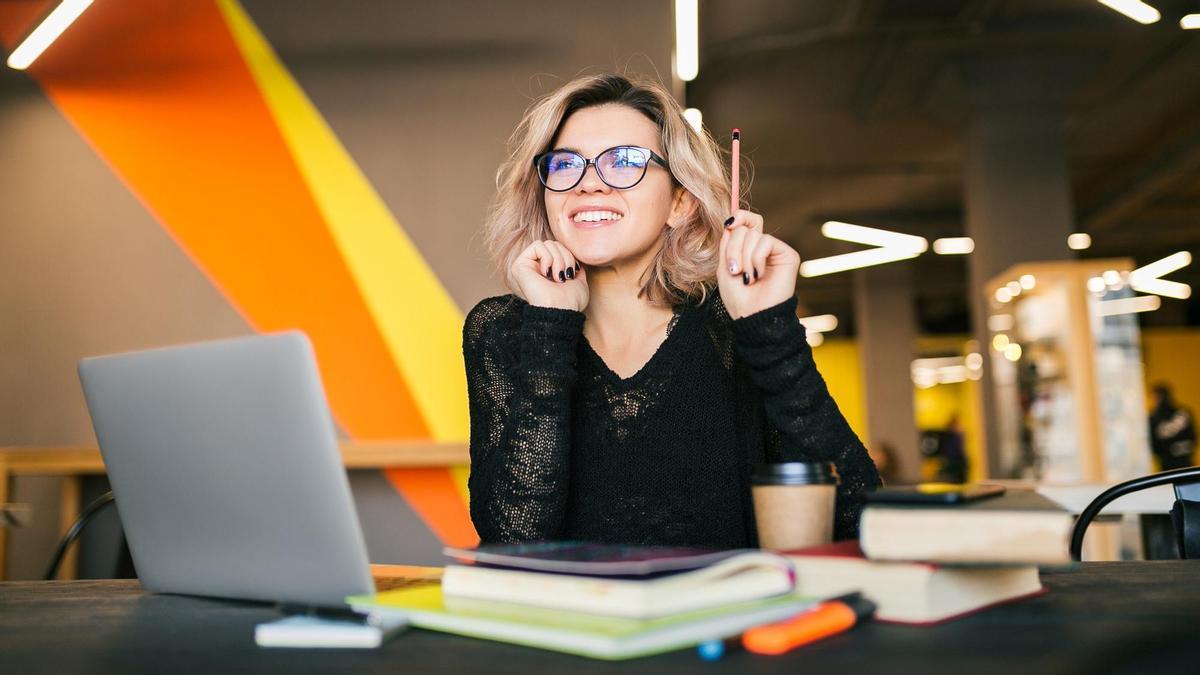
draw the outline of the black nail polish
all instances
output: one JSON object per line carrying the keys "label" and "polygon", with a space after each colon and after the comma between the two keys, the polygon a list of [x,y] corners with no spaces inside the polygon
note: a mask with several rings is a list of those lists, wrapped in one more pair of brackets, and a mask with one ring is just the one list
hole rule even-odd
{"label": "black nail polish", "polygon": [[575,275],[575,271],[574,268],[567,268],[566,273],[566,277],[569,279],[574,279]]}
{"label": "black nail polish", "polygon": [[579,271],[580,269],[580,264],[577,262],[576,262],[574,267],[575,271]]}
{"label": "black nail polish", "polygon": [[759,277],[759,274],[756,268],[753,268],[753,276],[756,281]]}
{"label": "black nail polish", "polygon": [[553,281],[553,277],[552,270],[547,270],[547,271],[545,275],[547,279]]}
{"label": "black nail polish", "polygon": [[564,281],[566,280],[566,276],[564,271],[560,271],[558,276],[559,276],[560,281]]}
{"label": "black nail polish", "polygon": [[725,221],[724,225],[727,229],[734,221],[736,219],[732,216]]}
{"label": "black nail polish", "polygon": [[749,283],[749,276],[747,273],[743,273],[742,278],[743,276],[743,281],[744,285],[748,285]]}

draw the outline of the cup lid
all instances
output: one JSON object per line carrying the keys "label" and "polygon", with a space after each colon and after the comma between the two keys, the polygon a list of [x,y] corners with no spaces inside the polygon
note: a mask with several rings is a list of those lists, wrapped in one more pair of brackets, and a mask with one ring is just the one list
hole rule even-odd
{"label": "cup lid", "polygon": [[832,462],[786,462],[758,464],[752,476],[752,485],[800,485],[823,484],[837,484],[837,479]]}

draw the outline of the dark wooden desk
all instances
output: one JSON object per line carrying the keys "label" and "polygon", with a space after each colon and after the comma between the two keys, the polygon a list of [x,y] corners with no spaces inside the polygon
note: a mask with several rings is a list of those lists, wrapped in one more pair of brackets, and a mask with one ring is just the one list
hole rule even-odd
{"label": "dark wooden desk", "polygon": [[706,672],[775,673],[945,672],[950,673],[1200,673],[1200,560],[1140,563],[1090,563],[1075,571],[1043,575],[1050,592],[1035,599],[996,608],[937,628],[915,628],[872,624],[782,657],[759,657],[738,651],[715,663],[701,662],[692,650],[634,661],[607,663],[525,648],[416,630],[407,632],[378,650],[265,650],[253,645],[253,625],[276,616],[271,608],[253,604],[148,594],[130,581],[15,582],[0,584],[0,673],[264,672],[464,673],[682,673],[700,675]]}

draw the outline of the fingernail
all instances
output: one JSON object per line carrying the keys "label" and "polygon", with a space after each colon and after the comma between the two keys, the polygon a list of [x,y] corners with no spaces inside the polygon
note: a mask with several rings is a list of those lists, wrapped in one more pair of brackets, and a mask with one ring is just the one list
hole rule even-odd
{"label": "fingernail", "polygon": [[729,270],[731,274],[737,274],[738,272],[738,266],[736,262],[730,262],[729,266]]}
{"label": "fingernail", "polygon": [[759,277],[759,274],[756,268],[753,268],[753,276],[756,281]]}
{"label": "fingernail", "polygon": [[731,216],[724,222],[724,226],[727,228],[734,222],[735,218]]}
{"label": "fingernail", "polygon": [[744,273],[742,276],[744,285],[748,285],[750,283],[749,279],[749,275]]}
{"label": "fingernail", "polygon": [[574,268],[567,268],[566,273],[566,277],[569,279],[574,279],[575,275],[575,271]]}
{"label": "fingernail", "polygon": [[580,265],[577,261],[574,267],[576,272],[580,270]]}
{"label": "fingernail", "polygon": [[553,277],[552,270],[547,270],[546,275],[545,273],[546,278],[552,281],[553,281]]}
{"label": "fingernail", "polygon": [[564,281],[566,280],[566,276],[564,271],[560,271],[558,276],[559,276],[560,281]]}

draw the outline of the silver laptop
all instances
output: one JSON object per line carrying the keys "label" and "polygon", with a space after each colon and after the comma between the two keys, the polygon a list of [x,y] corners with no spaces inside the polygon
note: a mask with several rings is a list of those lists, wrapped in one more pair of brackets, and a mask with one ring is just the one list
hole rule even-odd
{"label": "silver laptop", "polygon": [[80,378],[138,576],[146,590],[331,607],[343,606],[346,595],[374,592],[364,541],[310,343],[303,333],[290,332],[85,359],[79,365]]}

